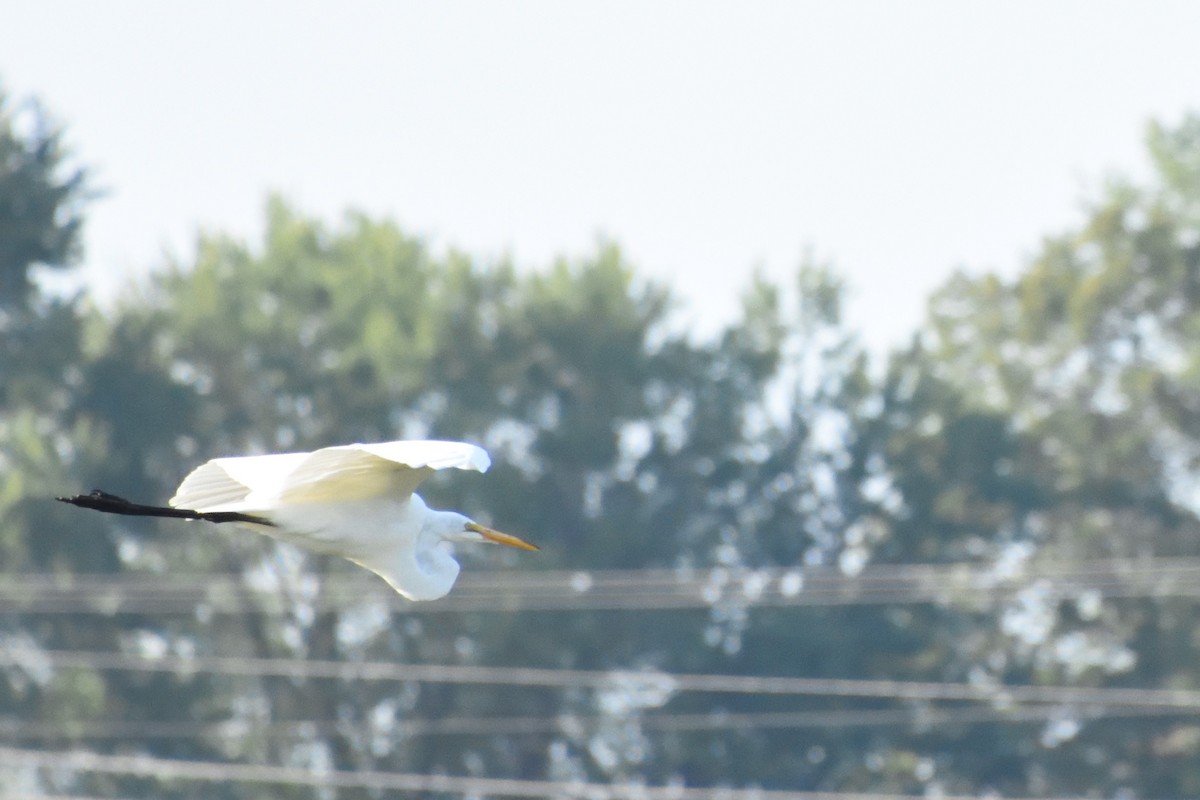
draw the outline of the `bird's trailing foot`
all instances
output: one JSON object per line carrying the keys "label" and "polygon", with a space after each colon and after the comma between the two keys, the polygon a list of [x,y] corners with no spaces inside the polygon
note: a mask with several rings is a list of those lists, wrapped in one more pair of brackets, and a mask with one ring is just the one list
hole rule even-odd
{"label": "bird's trailing foot", "polygon": [[96,489],[87,494],[68,497],[56,497],[57,500],[77,506],[107,513],[135,516],[193,519],[198,519],[216,523],[239,522],[270,526],[275,524],[266,518],[239,512],[200,512],[195,510],[137,504],[115,495]]}

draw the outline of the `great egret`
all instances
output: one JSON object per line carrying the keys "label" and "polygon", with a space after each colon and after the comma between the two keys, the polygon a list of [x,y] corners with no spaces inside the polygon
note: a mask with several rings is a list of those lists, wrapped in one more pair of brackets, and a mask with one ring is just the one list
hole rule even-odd
{"label": "great egret", "polygon": [[448,594],[461,569],[445,542],[491,542],[529,550],[540,549],[516,537],[489,529],[456,512],[430,509],[414,489],[437,470],[449,468],[484,471],[491,465],[487,452],[474,444],[445,441],[394,441],[382,443],[335,446],[307,452],[212,459],[188,474],[166,507],[140,505],[97,490],[88,495],[56,498],[64,502],[109,513],[182,518],[241,523],[267,535],[317,553],[341,556],[380,575],[400,594],[412,600],[433,600]]}

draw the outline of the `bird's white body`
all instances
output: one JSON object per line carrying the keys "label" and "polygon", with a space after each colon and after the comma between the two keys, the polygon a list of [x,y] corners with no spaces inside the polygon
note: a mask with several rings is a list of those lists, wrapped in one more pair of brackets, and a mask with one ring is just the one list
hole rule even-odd
{"label": "bird's white body", "polygon": [[316,553],[343,557],[380,575],[397,591],[412,600],[432,600],[446,595],[456,581],[460,568],[446,542],[427,525],[430,515],[448,513],[430,510],[420,496],[414,493],[404,498],[380,498],[343,502],[316,502],[278,507],[268,513],[275,527],[253,526],[260,532]]}
{"label": "bird's white body", "polygon": [[169,503],[173,507],[205,512],[239,512],[266,519],[271,525],[252,525],[257,531],[317,553],[342,556],[380,575],[400,593],[413,600],[431,600],[445,595],[454,584],[460,569],[446,543],[456,541],[491,541],[529,549],[537,549],[519,539],[480,526],[458,513],[429,509],[413,489],[434,471],[448,467],[485,472],[491,463],[485,450],[472,444],[440,441],[396,441],[383,443],[345,445],[308,452],[213,459],[188,474]]}

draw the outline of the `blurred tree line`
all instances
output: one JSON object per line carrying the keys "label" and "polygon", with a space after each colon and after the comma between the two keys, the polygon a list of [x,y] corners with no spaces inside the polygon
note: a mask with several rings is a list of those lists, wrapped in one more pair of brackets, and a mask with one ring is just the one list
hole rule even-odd
{"label": "blurred tree line", "polygon": [[[108,310],[40,289],[39,271],[74,266],[91,185],[40,108],[0,103],[0,585],[130,586],[129,579],[210,576],[241,612],[126,610],[104,598],[60,614],[14,588],[0,599],[0,739],[23,747],[328,769],[849,791],[1200,796],[1200,727],[1192,716],[1090,717],[1064,700],[1060,719],[920,722],[931,710],[919,701],[656,692],[615,684],[611,691],[113,669],[86,663],[58,667],[38,655],[57,652],[500,666],[954,682],[1200,689],[1194,600],[1060,592],[1044,580],[1000,596],[961,590],[934,602],[784,605],[757,602],[765,581],[785,570],[794,596],[822,569],[850,577],[896,564],[971,564],[998,574],[1031,566],[1200,556],[1196,476],[1200,402],[1200,117],[1149,129],[1156,178],[1145,186],[1114,180],[1091,202],[1080,227],[1045,238],[1038,255],[1014,278],[957,274],[931,299],[928,323],[907,346],[873,362],[840,316],[843,288],[830,268],[807,262],[787,287],[756,279],[745,291],[740,319],[706,341],[679,330],[671,288],[645,282],[613,243],[539,271],[434,251],[394,223],[354,213],[331,225],[271,197],[261,243],[206,232],[190,257],[165,266]],[[189,468],[207,457],[406,437],[476,440],[494,453],[492,473],[431,482],[427,496],[544,545],[542,554],[465,553],[466,575],[495,569],[516,594],[546,571],[587,571],[656,568],[711,577],[707,608],[414,610],[373,582],[351,603],[324,602],[336,583],[361,577],[348,563],[300,556],[268,540],[222,526],[103,517],[52,502],[52,496],[97,486],[148,503],[166,498]],[[314,788],[177,782],[119,774],[43,770],[23,779],[49,791],[108,797],[317,797]],[[654,727],[657,713],[734,715],[784,711],[865,712],[899,707],[909,721],[885,725]],[[553,730],[423,734],[416,721],[456,718],[557,718]],[[177,722],[214,723],[187,736],[156,733]]]}

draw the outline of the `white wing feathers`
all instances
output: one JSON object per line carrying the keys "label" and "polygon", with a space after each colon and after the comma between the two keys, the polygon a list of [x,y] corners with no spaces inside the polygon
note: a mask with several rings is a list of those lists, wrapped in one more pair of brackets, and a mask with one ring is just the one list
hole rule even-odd
{"label": "white wing feathers", "polygon": [[313,455],[332,450],[358,450],[380,457],[396,464],[415,468],[426,466],[435,470],[454,468],[486,472],[491,464],[488,453],[481,447],[469,443],[433,440],[412,440],[365,444],[356,444],[316,451]]}
{"label": "white wing feathers", "polygon": [[247,510],[251,507],[246,502],[250,494],[269,495],[278,493],[287,477],[295,469],[311,454],[306,452],[257,456],[216,458],[195,469],[186,477],[169,503],[172,507],[193,509],[199,511],[224,511]]}
{"label": "white wing feathers", "polygon": [[390,495],[398,499],[412,492],[418,484],[436,470],[454,468],[485,472],[491,464],[486,451],[475,445],[457,442],[420,440],[337,446],[311,452],[213,459],[194,470],[186,477],[169,503],[172,507],[187,508],[199,511],[266,511],[283,503],[332,502]]}

